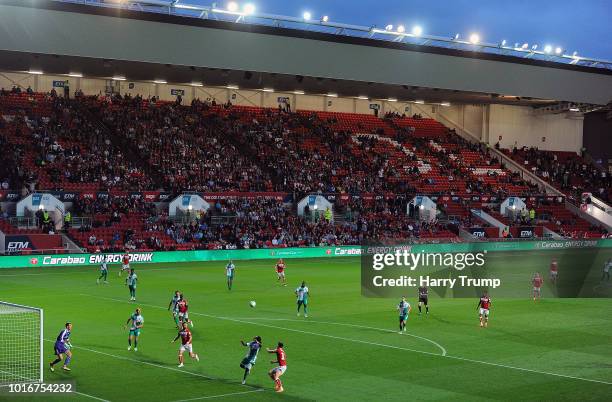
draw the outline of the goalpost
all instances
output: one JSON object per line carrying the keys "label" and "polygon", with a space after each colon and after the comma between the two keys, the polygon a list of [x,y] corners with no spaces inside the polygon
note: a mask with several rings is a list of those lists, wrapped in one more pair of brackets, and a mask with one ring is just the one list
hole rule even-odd
{"label": "goalpost", "polygon": [[28,382],[43,382],[43,309],[4,302],[0,300],[0,384]]}

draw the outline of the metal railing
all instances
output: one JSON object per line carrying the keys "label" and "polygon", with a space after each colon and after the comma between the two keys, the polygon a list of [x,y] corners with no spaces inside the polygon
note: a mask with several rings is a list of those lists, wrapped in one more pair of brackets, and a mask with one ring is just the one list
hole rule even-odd
{"label": "metal railing", "polygon": [[70,227],[72,228],[91,227],[93,222],[93,218],[91,217],[73,217],[70,223]]}
{"label": "metal railing", "polygon": [[[9,217],[8,222],[13,226],[19,229],[35,229],[40,227],[40,219],[36,217],[18,216]],[[91,227],[93,219],[92,217],[73,217],[70,222],[69,226],[72,228]],[[64,226],[65,228],[65,221]]]}
{"label": "metal railing", "polygon": [[474,36],[466,40],[461,38],[459,34],[440,36],[424,34],[418,31],[406,32],[404,28],[388,26],[381,28],[374,26],[364,26],[330,21],[326,16],[312,18],[296,17],[254,12],[250,10],[232,10],[218,8],[214,2],[211,6],[190,4],[177,0],[156,0],[103,2],[103,0],[52,0],[59,2],[137,11],[173,15],[190,18],[218,20],[238,24],[250,24],[317,32],[391,42],[402,43],[492,54],[604,69],[612,69],[612,61],[581,56],[574,52],[570,54],[560,47],[547,46],[538,49],[538,45],[531,45],[501,41],[497,43],[482,42]]}
{"label": "metal railing", "polygon": [[21,217],[15,216],[16,217],[11,217],[8,219],[10,224],[15,227],[18,228],[38,228],[39,226],[39,219],[35,217],[24,217],[26,216]]}

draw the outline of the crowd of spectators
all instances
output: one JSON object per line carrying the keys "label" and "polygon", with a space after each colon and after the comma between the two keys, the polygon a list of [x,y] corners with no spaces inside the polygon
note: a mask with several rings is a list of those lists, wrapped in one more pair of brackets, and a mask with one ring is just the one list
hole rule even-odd
{"label": "crowd of spectators", "polygon": [[103,123],[112,130],[127,137],[134,149],[147,164],[151,173],[159,177],[164,188],[170,192],[193,191],[213,192],[218,191],[264,191],[272,189],[269,177],[251,158],[242,154],[233,142],[234,137],[240,136],[241,126],[239,121],[223,117],[219,114],[206,112],[213,106],[196,101],[190,106],[183,106],[176,104],[146,101],[138,97],[117,97],[100,101],[97,111]]}
{"label": "crowd of spectators", "polygon": [[[52,183],[47,189],[63,190],[68,184],[95,183],[98,190],[132,191],[160,189],[177,194],[186,191],[212,192],[231,191],[276,191],[292,193],[296,201],[309,193],[378,194],[403,194],[401,201],[374,201],[371,205],[352,197],[346,205],[336,204],[344,219],[334,222],[324,219],[314,221],[300,216],[276,199],[237,198],[216,203],[211,210],[187,221],[172,219],[157,210],[156,205],[128,196],[117,196],[77,199],[73,206],[74,216],[95,216],[90,227],[82,227],[81,232],[92,232],[87,240],[89,246],[108,248],[148,249],[191,248],[246,248],[357,244],[367,239],[401,238],[456,237],[446,223],[437,221],[417,221],[406,213],[406,199],[422,191],[437,195],[492,195],[503,201],[508,195],[536,195],[540,190],[507,170],[480,145],[468,142],[450,130],[435,138],[415,134],[414,128],[390,124],[397,131],[391,136],[383,129],[367,134],[334,129],[335,120],[321,118],[315,113],[293,113],[290,107],[253,111],[227,104],[195,100],[188,106],[181,101],[168,102],[127,95],[88,97],[79,94],[72,100],[50,93],[44,100],[50,107],[50,112],[42,115],[15,113],[0,120],[0,144],[9,163],[0,165],[0,186],[5,189],[23,185],[29,192],[44,179]],[[589,165],[570,159],[558,161],[556,156],[533,149],[523,151],[537,173],[565,187],[574,182],[565,178],[579,176],[583,183],[602,187],[607,196],[609,177]],[[118,228],[110,240],[95,235],[96,227]],[[139,222],[121,226],[127,215],[138,217]],[[406,117],[392,112],[384,117],[392,121]],[[32,169],[23,161],[27,154],[34,155]]]}
{"label": "crowd of spectators", "polygon": [[610,191],[612,184],[610,173],[599,167],[589,162],[583,157],[575,153],[544,151],[534,147],[526,147],[519,148],[515,145],[511,152],[513,158],[523,164],[525,168],[557,187],[578,202],[582,192],[590,192],[597,197],[607,202],[610,201]]}
{"label": "crowd of spectators", "polygon": [[31,123],[33,146],[36,156],[36,165],[45,167],[55,188],[62,189],[66,183],[97,183],[100,190],[120,189],[136,191],[150,188],[151,180],[142,169],[138,167],[125,151],[115,144],[110,133],[92,119],[83,111],[79,100],[70,100],[56,96],[53,100],[53,114],[47,119],[36,120]]}

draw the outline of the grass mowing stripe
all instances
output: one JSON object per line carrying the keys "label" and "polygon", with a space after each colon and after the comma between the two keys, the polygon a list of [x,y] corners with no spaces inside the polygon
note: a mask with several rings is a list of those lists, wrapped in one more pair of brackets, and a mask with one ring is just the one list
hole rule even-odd
{"label": "grass mowing stripe", "polygon": [[384,347],[407,351],[429,355],[442,357],[465,361],[469,362],[494,366],[516,370],[553,376],[603,384],[608,385],[612,385],[612,382],[608,382],[601,380],[590,379],[555,373],[517,367],[498,363],[494,363],[448,355],[443,355],[435,353],[400,347],[353,339],[318,333],[308,331],[304,331],[288,328],[264,324],[221,317],[198,313],[193,312],[193,314],[207,316],[213,318],[224,319],[239,322],[252,324],[272,328],[318,336],[331,338]]}
{"label": "grass mowing stripe", "polygon": [[[284,330],[299,333],[324,337],[371,345],[419,353],[430,355],[445,356],[441,354],[396,346],[372,342],[349,338],[341,337],[330,335],[288,328],[275,326],[256,322],[248,321],[226,317],[207,314],[189,311],[190,314],[234,322],[251,324],[252,325]],[[83,296],[109,300],[122,303],[126,303],[125,300],[104,297],[85,294],[80,294]],[[138,303],[138,305],[159,309],[168,310],[164,307],[142,303]]]}
{"label": "grass mowing stripe", "polygon": [[[74,271],[72,270],[66,271],[59,267],[51,267],[48,269],[57,269],[51,272],[45,272],[10,274],[0,274],[0,277],[14,277],[29,276],[52,275],[74,274],[76,273],[85,274],[83,273],[94,274],[98,273],[98,264],[90,264],[92,265],[81,266],[74,266],[69,268],[90,268],[90,270],[84,271]],[[146,268],[147,263],[143,265],[136,265],[133,267],[146,272],[153,271],[174,271],[184,269],[198,269],[202,266],[193,265],[173,267],[155,268]],[[249,262],[248,266],[251,267],[255,265],[270,266],[269,261],[255,260],[241,260],[241,262]],[[347,261],[326,261],[326,264],[347,264]],[[153,263],[153,265],[159,265],[163,263]],[[111,267],[109,267],[109,274],[112,272]],[[20,269],[18,268],[9,268],[12,269]],[[222,260],[220,264],[224,264]],[[190,264],[193,262],[185,262]],[[224,273],[224,269],[220,270]],[[122,274],[121,278],[125,278]]]}
{"label": "grass mowing stripe", "polygon": [[[71,391],[71,393],[77,394],[85,397],[103,402],[111,402],[108,400],[104,399],[88,394],[76,391]],[[11,375],[14,376],[19,377],[31,383],[36,383],[36,381],[32,381],[31,379],[2,370],[0,370],[0,372],[6,373]],[[9,385],[7,384],[5,385],[0,385],[0,387],[8,387]]]}
{"label": "grass mowing stripe", "polygon": [[[612,385],[612,382],[573,376],[562,374],[543,371],[489,362],[456,356],[447,355],[394,346],[359,340],[312,332],[259,323],[250,321],[246,321],[225,317],[216,316],[208,314],[194,312],[190,311],[191,314],[209,317],[212,318],[256,325],[277,329],[336,339],[376,346],[385,347],[428,355],[435,356],[457,360],[515,370],[569,379],[607,385]],[[112,301],[131,304],[132,303],[124,300],[85,294],[80,294],[83,296],[109,300]],[[153,308],[166,310],[166,307],[144,304],[141,305]]]}
{"label": "grass mowing stripe", "polygon": [[[235,320],[251,320],[274,321],[303,322],[309,322],[330,325],[335,325],[374,330],[377,330],[382,332],[395,333],[399,331],[394,330],[378,328],[366,326],[355,324],[334,322],[314,320],[309,319],[307,320],[302,320],[279,318],[268,318],[262,317],[248,318],[236,317]],[[412,337],[426,341],[433,344],[441,350],[442,356],[446,356],[447,352],[445,348],[438,343],[428,338],[408,333],[404,333],[403,335]]]}
{"label": "grass mowing stripe", "polygon": [[[165,366],[141,360],[131,358],[123,356],[114,355],[109,353],[96,350],[80,346],[73,346],[74,349],[78,349],[90,352],[121,360],[129,361],[146,365],[154,367],[173,371],[183,373],[202,378],[215,381],[220,379],[193,372],[186,370],[181,370],[177,368]],[[244,385],[247,387],[253,388],[257,390],[264,390],[250,385]],[[44,340],[50,342],[55,342],[54,340],[46,339]]]}
{"label": "grass mowing stripe", "polygon": [[545,374],[547,375],[565,378],[596,383],[607,385],[612,385],[612,382],[603,381],[603,380],[590,379],[581,377],[577,377],[563,374],[547,372],[536,370],[501,364],[465,358],[451,355],[447,355],[446,357],[452,359],[470,362],[493,366],[523,371],[532,373]]}
{"label": "grass mowing stripe", "polygon": [[255,389],[257,390],[239,392],[208,396],[199,397],[174,401],[172,402],[186,402],[200,400],[209,399],[220,398],[230,396],[240,395],[253,393],[256,392],[261,392],[265,390],[261,389]]}
{"label": "grass mowing stripe", "polygon": [[84,393],[77,391],[73,391],[73,393],[83,396],[93,399],[103,402],[110,402],[110,401],[105,399],[99,398],[89,394]]}

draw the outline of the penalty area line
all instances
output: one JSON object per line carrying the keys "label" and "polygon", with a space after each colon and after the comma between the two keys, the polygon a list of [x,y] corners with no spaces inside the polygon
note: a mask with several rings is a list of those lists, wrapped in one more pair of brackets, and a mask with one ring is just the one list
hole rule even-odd
{"label": "penalty area line", "polygon": [[110,402],[110,401],[105,399],[99,398],[95,396],[89,394],[83,393],[79,391],[72,391],[72,393],[87,397],[89,398],[103,402]]}
{"label": "penalty area line", "polygon": [[[85,397],[103,402],[110,402],[109,400],[103,399],[90,394],[85,393],[77,391],[70,391],[69,393],[77,394]],[[0,373],[1,372],[12,375],[13,376],[18,377],[27,381],[22,381],[22,383],[30,383],[34,384],[38,382],[39,381],[34,381],[31,379],[17,374],[11,373],[0,369]],[[0,387],[9,387],[9,384],[2,384],[4,385],[0,385]]]}
{"label": "penalty area line", "polygon": [[231,396],[241,395],[264,391],[264,389],[255,389],[255,390],[239,392],[216,395],[198,397],[173,401],[174,402],[186,402],[199,400],[210,399],[226,397]]}
{"label": "penalty area line", "polygon": [[[128,361],[167,370],[190,375],[214,381],[219,381],[219,378],[212,377],[186,370],[181,370],[177,368],[171,367],[149,362],[143,360],[135,359],[123,356],[116,355],[109,353],[81,346],[73,346],[73,349],[81,350],[113,358],[115,359]],[[264,391],[264,388],[259,388],[249,385],[244,385],[258,391]],[[55,340],[47,339],[43,339],[47,342],[55,343]]]}
{"label": "penalty area line", "polygon": [[[289,319],[283,318],[267,318],[263,317],[245,318],[238,318],[237,316],[236,320],[250,320],[273,321],[301,322],[308,322],[329,325],[335,325],[342,326],[365,329],[375,330],[383,332],[393,333],[397,333],[399,331],[393,330],[373,327],[356,324],[325,321],[314,320],[310,319],[306,320]],[[403,333],[404,336],[408,336],[426,341],[434,345],[440,349],[442,353],[441,356],[447,356],[447,351],[443,346],[436,342],[428,338],[409,333]],[[230,317],[222,317],[228,319]]]}
{"label": "penalty area line", "polygon": [[[424,351],[365,341],[312,332],[283,327],[261,323],[251,321],[247,321],[190,311],[191,314],[240,323],[244,323],[288,331],[302,333],[309,335],[319,336],[324,337],[371,345],[376,346],[408,351],[428,355],[480,364],[515,370],[576,380],[607,385],[612,385],[612,382],[580,377],[525,368],[497,363],[487,362],[479,360],[467,358]],[[134,303],[124,300],[85,294],[79,294],[82,296],[91,297],[118,302],[123,303],[132,304]],[[158,309],[166,310],[166,307],[140,303],[140,305]]]}
{"label": "penalty area line", "polygon": [[[263,323],[225,317],[191,311],[190,314],[239,323],[271,328],[310,335],[318,336],[358,343],[407,351],[429,355],[442,356],[443,354],[424,351],[420,350],[391,345],[337,336],[308,331],[277,326]],[[95,296],[86,294],[81,294],[82,296],[91,297],[118,302],[123,303],[128,303],[127,301],[123,300],[99,296]],[[136,303],[140,306],[166,310],[165,307],[141,303]]]}

